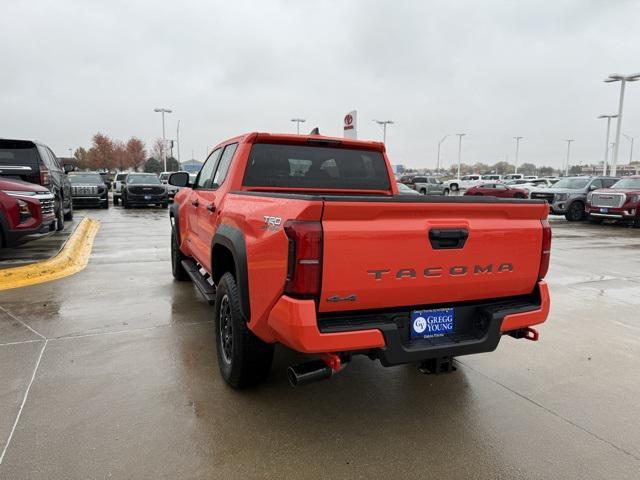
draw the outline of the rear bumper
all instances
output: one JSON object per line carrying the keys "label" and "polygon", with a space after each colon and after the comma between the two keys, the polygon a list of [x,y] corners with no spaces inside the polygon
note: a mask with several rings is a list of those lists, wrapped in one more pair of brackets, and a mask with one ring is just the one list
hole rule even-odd
{"label": "rear bumper", "polygon": [[268,323],[276,340],[295,350],[305,353],[342,352],[352,352],[365,353],[380,360],[384,366],[423,361],[428,359],[449,356],[459,356],[495,350],[502,335],[545,322],[549,312],[550,301],[547,283],[540,280],[535,292],[528,296],[475,303],[466,303],[455,305],[456,319],[456,329],[453,334],[425,339],[410,339],[409,322],[411,308],[343,315],[317,316],[314,302],[310,300],[298,300],[285,296],[281,297],[270,313]]}

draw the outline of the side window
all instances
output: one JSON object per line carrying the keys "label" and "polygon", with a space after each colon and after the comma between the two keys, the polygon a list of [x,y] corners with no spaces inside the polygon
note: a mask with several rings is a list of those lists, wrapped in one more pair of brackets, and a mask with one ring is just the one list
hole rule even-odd
{"label": "side window", "polygon": [[619,180],[613,179],[604,179],[602,180],[603,182],[604,188],[609,188]]}
{"label": "side window", "polygon": [[219,186],[223,183],[226,178],[232,160],[235,152],[237,148],[238,144],[234,143],[226,146],[218,164],[214,178],[212,184]]}
{"label": "side window", "polygon": [[217,162],[223,149],[220,148],[215,150],[211,153],[201,169],[196,182],[195,188],[211,188],[213,173]]}
{"label": "side window", "polygon": [[591,189],[603,188],[603,183],[601,179],[595,179],[590,186],[590,190]]}
{"label": "side window", "polygon": [[55,168],[59,170],[62,170],[61,164],[53,152],[47,147],[46,149],[48,152],[51,158],[52,164],[54,167]]}
{"label": "side window", "polygon": [[496,189],[501,190],[505,190],[508,188],[505,185],[501,184],[496,184],[495,187]]}
{"label": "side window", "polygon": [[41,159],[47,168],[49,169],[53,168],[52,161],[48,151],[45,147],[38,145],[37,148]]}

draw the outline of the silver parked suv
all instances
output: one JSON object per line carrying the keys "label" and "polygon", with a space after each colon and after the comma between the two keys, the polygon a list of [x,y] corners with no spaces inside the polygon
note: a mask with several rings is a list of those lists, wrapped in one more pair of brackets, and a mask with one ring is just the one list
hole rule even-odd
{"label": "silver parked suv", "polygon": [[609,188],[620,179],[619,178],[607,177],[583,177],[571,177],[563,178],[549,188],[537,189],[532,190],[530,194],[530,199],[544,199],[550,204],[550,213],[554,215],[564,215],[568,221],[579,221],[584,219],[586,215],[585,208],[588,193],[596,189]]}

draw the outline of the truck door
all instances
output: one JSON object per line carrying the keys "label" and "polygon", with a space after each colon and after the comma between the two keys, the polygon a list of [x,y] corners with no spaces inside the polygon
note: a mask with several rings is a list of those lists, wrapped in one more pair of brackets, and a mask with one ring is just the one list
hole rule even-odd
{"label": "truck door", "polygon": [[184,239],[187,243],[189,249],[198,262],[202,264],[207,257],[206,251],[209,247],[204,244],[198,230],[198,214],[201,210],[206,208],[204,196],[206,192],[210,190],[216,165],[222,152],[222,148],[218,148],[212,152],[206,160],[198,175],[184,207],[185,221],[185,231],[189,233]]}
{"label": "truck door", "polygon": [[221,205],[224,195],[225,188],[222,188],[238,144],[234,143],[222,148],[210,178],[206,180],[202,188],[194,190],[194,200],[196,204],[194,208],[196,223],[194,230],[195,234],[198,238],[198,258],[201,264],[211,269],[211,249],[212,241],[217,229]]}

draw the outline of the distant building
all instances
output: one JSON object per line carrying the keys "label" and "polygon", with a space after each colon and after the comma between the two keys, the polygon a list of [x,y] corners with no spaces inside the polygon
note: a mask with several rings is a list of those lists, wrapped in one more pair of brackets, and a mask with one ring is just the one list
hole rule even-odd
{"label": "distant building", "polygon": [[181,163],[181,166],[182,170],[191,173],[198,173],[202,167],[203,163],[194,159],[191,159]]}

